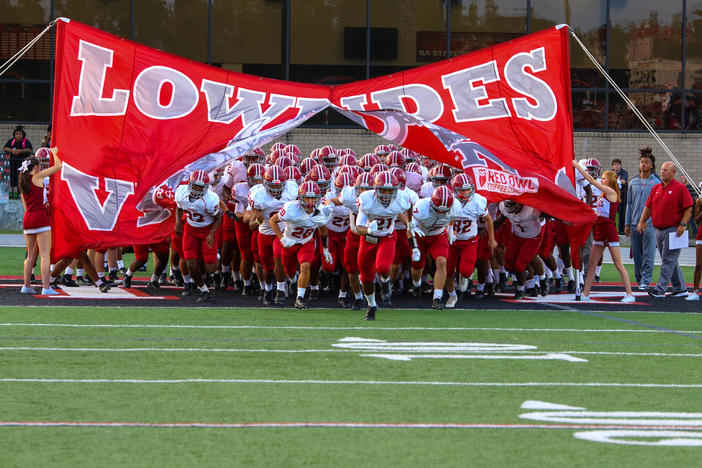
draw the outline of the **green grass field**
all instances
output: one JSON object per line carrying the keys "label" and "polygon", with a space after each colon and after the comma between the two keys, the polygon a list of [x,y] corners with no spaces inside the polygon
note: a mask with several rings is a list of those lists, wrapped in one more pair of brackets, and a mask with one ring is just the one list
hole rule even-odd
{"label": "green grass field", "polygon": [[[666,415],[636,414],[647,412],[696,413],[700,409],[702,332],[697,315],[635,312],[608,313],[608,319],[571,311],[485,310],[477,311],[383,310],[373,325],[360,321],[357,313],[339,310],[164,308],[93,308],[38,307],[1,309],[0,392],[3,396],[0,436],[1,466],[302,466],[695,466],[699,461],[702,448],[691,446],[639,446],[581,440],[575,434],[634,429],[650,431],[620,439],[638,443],[675,439],[702,443],[702,435],[693,428],[702,424],[702,414],[675,416],[673,425],[693,439],[658,436],[654,429]],[[550,410],[521,408],[528,400],[584,408],[564,411],[572,421],[519,418],[527,412],[547,417]],[[65,426],[27,427],[28,422],[65,422]],[[120,423],[116,427],[75,426],[79,423]],[[501,351],[485,350],[486,343],[500,345]],[[612,412],[629,412],[611,423]],[[322,427],[320,423],[337,423],[340,427]],[[407,427],[382,427],[378,425],[411,425]],[[410,360],[390,360],[401,355]]]}

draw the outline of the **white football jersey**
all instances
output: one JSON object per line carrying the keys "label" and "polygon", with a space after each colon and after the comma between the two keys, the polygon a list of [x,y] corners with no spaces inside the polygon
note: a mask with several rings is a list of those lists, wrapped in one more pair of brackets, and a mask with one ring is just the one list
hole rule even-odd
{"label": "white football jersey", "polygon": [[329,199],[339,197],[330,191],[323,199],[321,204],[324,206],[328,206],[331,208],[332,212],[331,218],[328,224],[326,225],[328,230],[341,233],[347,231],[350,226],[350,211],[345,205],[338,206],[333,204],[327,205],[324,203]]}
{"label": "white football jersey", "polygon": [[[280,198],[278,199],[268,193],[263,184],[259,184],[252,188],[249,193],[249,201],[251,208],[259,210],[263,213],[264,222],[259,227],[259,233],[266,235],[275,235],[269,223],[269,218],[274,214],[278,212],[285,203],[297,199],[297,184],[287,180]],[[282,231],[284,227],[282,222],[278,224]]]}
{"label": "white football jersey", "polygon": [[[487,211],[493,221],[497,219],[499,210],[499,204],[492,202],[487,204]],[[486,226],[484,218],[478,218],[477,225],[478,223],[478,228],[483,228]]]}
{"label": "white football jersey", "polygon": [[239,160],[235,160],[230,163],[227,167],[224,175],[222,179],[224,185],[228,187],[232,187],[239,183],[247,180],[247,169],[243,162]]}
{"label": "white football jersey", "polygon": [[421,187],[420,194],[419,192],[419,197],[423,199],[426,198],[431,198],[432,195],[435,188],[432,183],[433,182],[429,181],[424,183]]}
{"label": "white football jersey", "polygon": [[421,175],[413,172],[406,172],[405,177],[406,175],[406,181],[405,186],[410,189],[416,192],[420,191],[423,184],[424,180]]}
{"label": "white football jersey", "polygon": [[521,211],[515,214],[509,213],[504,209],[504,203],[500,202],[500,212],[512,222],[512,231],[517,237],[524,238],[532,238],[536,237],[540,234],[542,224],[540,218],[540,211],[530,206],[523,205]]}
{"label": "white football jersey", "polygon": [[231,206],[233,203],[233,208],[229,208],[236,212],[241,212],[245,211],[248,203],[248,197],[251,190],[247,182],[240,182],[231,189],[231,193],[232,199],[228,201],[228,206]]}
{"label": "white football jersey", "polygon": [[[419,197],[416,192],[406,187],[400,190],[407,195],[410,201],[411,206],[409,207],[411,208],[419,201]],[[407,227],[404,223],[400,221],[396,221],[395,228],[398,231],[407,229]]]}
{"label": "white football jersey", "polygon": [[469,202],[462,204],[459,215],[454,220],[453,228],[457,240],[469,240],[478,235],[478,221],[481,217],[490,216],[487,206],[488,206],[486,198],[476,193]]}
{"label": "white football jersey", "polygon": [[446,213],[437,213],[431,206],[431,198],[425,198],[418,201],[414,206],[412,213],[413,220],[425,235],[430,236],[434,236],[439,235],[445,231],[446,226],[460,214],[461,210],[461,206],[459,201],[454,199],[450,210]]}
{"label": "white football jersey", "polygon": [[331,206],[321,207],[313,213],[307,213],[301,206],[298,200],[293,200],[285,203],[278,213],[279,219],[285,223],[285,228],[283,232],[284,237],[293,240],[295,244],[304,244],[312,239],[317,228],[325,224],[331,216],[332,210]]}
{"label": "white football jersey", "polygon": [[339,194],[338,198],[342,205],[348,209],[351,213],[356,214],[358,213],[357,198],[355,188],[356,187],[351,186],[347,187],[344,187]]}
{"label": "white football jersey", "polygon": [[378,229],[376,236],[383,237],[391,235],[394,231],[395,220],[398,214],[405,212],[411,207],[409,198],[405,193],[398,191],[395,198],[387,207],[382,205],[377,199],[374,190],[367,190],[358,197],[357,204],[359,208],[359,212],[356,224],[360,226],[368,227],[373,221],[377,221]]}
{"label": "white football jersey", "polygon": [[186,213],[187,217],[187,223],[194,227],[205,227],[211,225],[220,212],[219,197],[212,190],[207,190],[202,198],[191,199],[189,193],[189,186],[186,184],[177,187],[175,193],[175,201],[178,207]]}

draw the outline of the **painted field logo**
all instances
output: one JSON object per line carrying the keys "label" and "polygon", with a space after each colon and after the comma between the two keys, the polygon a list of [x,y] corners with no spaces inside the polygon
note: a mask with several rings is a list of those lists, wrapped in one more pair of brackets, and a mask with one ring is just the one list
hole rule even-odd
{"label": "painted field logo", "polygon": [[539,185],[537,178],[531,177],[521,177],[517,174],[481,167],[473,167],[474,178],[477,182],[477,189],[499,192],[511,196],[517,196],[526,193],[537,193]]}
{"label": "painted field logo", "polygon": [[561,360],[573,362],[587,362],[587,360],[579,358],[563,353],[549,353],[536,351],[537,347],[532,345],[512,344],[463,342],[399,342],[353,337],[346,337],[331,346],[338,348],[366,351],[374,351],[382,354],[362,354],[363,357],[372,357],[398,361],[410,361],[414,359],[505,359],[528,360]]}
{"label": "painted field logo", "polygon": [[573,425],[573,429],[585,429],[592,428],[597,430],[577,432],[573,435],[580,440],[629,445],[664,446],[702,446],[702,413],[610,411],[588,411],[584,408],[538,401],[526,401],[522,404],[521,409],[539,410],[519,415],[520,418],[538,421]]}

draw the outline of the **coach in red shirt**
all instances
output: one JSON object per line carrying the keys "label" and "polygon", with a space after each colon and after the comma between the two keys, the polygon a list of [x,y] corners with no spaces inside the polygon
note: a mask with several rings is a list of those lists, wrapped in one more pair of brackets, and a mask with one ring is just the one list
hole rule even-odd
{"label": "coach in red shirt", "polygon": [[672,282],[673,290],[669,297],[683,297],[688,295],[681,268],[678,263],[680,249],[670,250],[669,245],[669,238],[672,232],[681,237],[691,216],[693,201],[687,188],[675,179],[676,167],[673,163],[668,161],[661,166],[660,175],[662,183],[653,187],[649,195],[637,227],[638,233],[643,233],[646,227],[646,222],[650,216],[655,229],[657,246],[662,260],[659,279],[655,288],[649,289],[648,293],[653,297],[664,297],[669,283]]}

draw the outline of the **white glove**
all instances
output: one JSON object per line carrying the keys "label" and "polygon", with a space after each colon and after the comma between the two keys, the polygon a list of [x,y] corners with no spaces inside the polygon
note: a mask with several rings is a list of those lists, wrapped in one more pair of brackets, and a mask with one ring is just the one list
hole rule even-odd
{"label": "white glove", "polygon": [[367,229],[368,234],[371,235],[375,235],[379,231],[378,226],[378,222],[375,220],[371,222]]}
{"label": "white glove", "polygon": [[334,260],[332,255],[327,247],[324,247],[323,249],[323,253],[324,259],[327,264],[331,264],[335,263],[332,261]]}
{"label": "white glove", "polygon": [[413,221],[410,225],[411,232],[413,233],[415,237],[423,237],[426,235],[422,229]]}
{"label": "white glove", "polygon": [[413,248],[412,251],[412,255],[411,260],[414,262],[418,262],[421,258],[421,253],[419,249],[417,248]]}
{"label": "white glove", "polygon": [[448,234],[448,240],[450,245],[452,245],[456,240],[456,234],[452,226],[448,226],[447,228]]}
{"label": "white glove", "polygon": [[281,246],[285,248],[287,248],[292,247],[295,243],[293,239],[283,236],[280,240]]}

